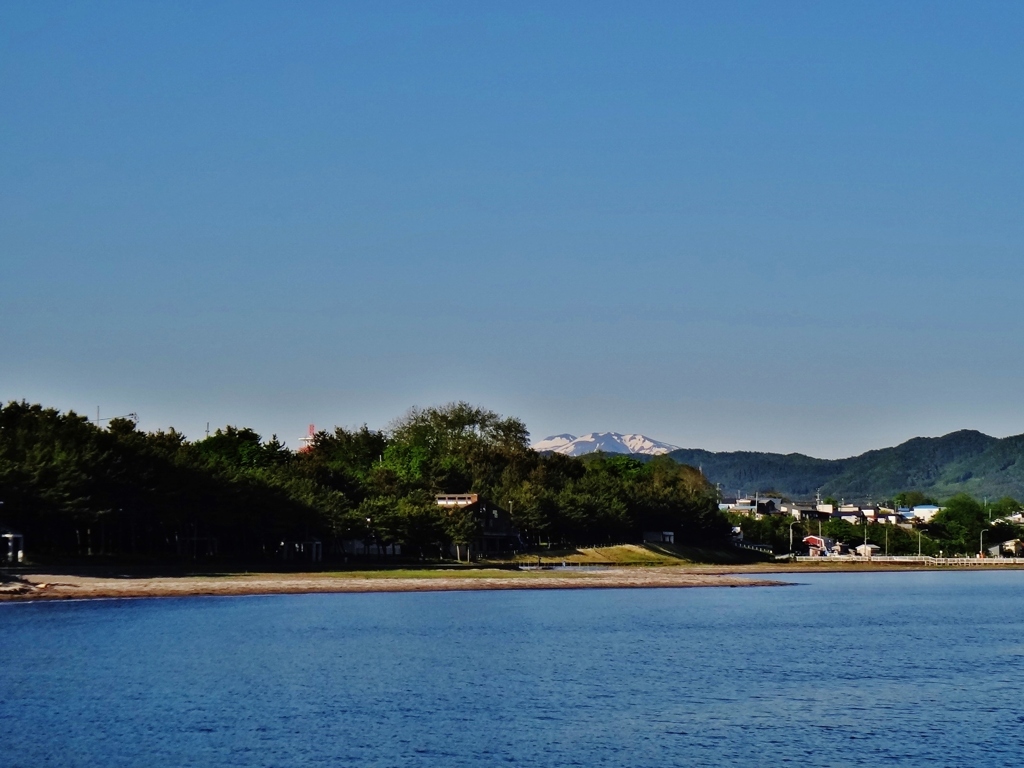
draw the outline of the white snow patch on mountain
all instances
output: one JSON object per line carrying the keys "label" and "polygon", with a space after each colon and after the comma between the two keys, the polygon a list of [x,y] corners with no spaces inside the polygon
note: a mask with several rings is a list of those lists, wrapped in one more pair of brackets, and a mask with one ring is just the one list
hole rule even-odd
{"label": "white snow patch on mountain", "polygon": [[613,432],[591,433],[578,437],[567,434],[552,436],[534,443],[531,447],[538,451],[550,451],[572,456],[578,456],[598,451],[610,453],[661,455],[677,449],[677,446],[657,441],[640,434],[624,434]]}
{"label": "white snow patch on mountain", "polygon": [[535,450],[543,452],[548,451],[560,452],[561,449],[570,444],[577,439],[576,436],[569,434],[561,434],[559,435],[551,436],[535,443],[531,447]]}

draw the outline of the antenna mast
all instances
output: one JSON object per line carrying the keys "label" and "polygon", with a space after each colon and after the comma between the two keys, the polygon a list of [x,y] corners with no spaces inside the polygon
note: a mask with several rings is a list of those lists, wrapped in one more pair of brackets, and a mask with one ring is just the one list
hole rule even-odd
{"label": "antenna mast", "polygon": [[312,450],[316,433],[316,429],[314,424],[309,424],[308,430],[308,434],[299,439],[299,452],[307,452]]}

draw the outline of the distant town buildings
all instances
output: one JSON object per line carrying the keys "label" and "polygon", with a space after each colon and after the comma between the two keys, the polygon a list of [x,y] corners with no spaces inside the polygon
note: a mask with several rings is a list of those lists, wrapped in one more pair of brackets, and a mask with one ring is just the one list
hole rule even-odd
{"label": "distant town buildings", "polygon": [[1007,541],[1001,542],[989,547],[987,551],[989,557],[1019,557],[1024,556],[1024,543],[1019,539],[1013,539]]}
{"label": "distant town buildings", "polygon": [[870,503],[863,504],[842,503],[838,505],[816,502],[789,502],[777,497],[755,497],[723,498],[718,507],[724,511],[750,516],[756,519],[774,515],[790,516],[801,522],[837,519],[856,525],[864,521],[909,526],[929,523],[942,508],[931,504],[918,505],[912,508],[903,507],[893,508]]}
{"label": "distant town buildings", "polygon": [[731,511],[743,514],[750,514],[758,518],[767,515],[780,514],[782,499],[778,497],[754,497],[752,498],[741,498],[722,501],[719,506],[723,511]]}

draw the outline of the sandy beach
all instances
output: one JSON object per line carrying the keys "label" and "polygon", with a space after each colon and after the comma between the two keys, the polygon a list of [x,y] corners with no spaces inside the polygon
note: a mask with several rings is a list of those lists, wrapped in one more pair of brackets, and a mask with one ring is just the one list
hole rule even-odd
{"label": "sandy beach", "polygon": [[99,576],[35,573],[19,575],[19,580],[0,584],[0,600],[7,601],[249,595],[276,594],[454,591],[475,590],[627,588],[674,588],[780,586],[787,582],[727,574],[694,572],[674,567],[659,568],[617,568],[570,571],[518,571],[490,570],[391,572],[197,575],[193,576],[134,576],[130,574]]}
{"label": "sandy beach", "polygon": [[0,578],[0,601],[91,599],[321,593],[467,591],[523,589],[661,588],[785,586],[797,583],[801,573],[850,573],[1021,569],[1017,561],[1011,563],[986,563],[984,567],[942,566],[890,563],[765,563],[737,565],[625,566],[616,567],[518,570],[494,568],[421,569],[295,573],[215,573],[160,575],[110,571],[92,574],[48,572],[43,568]]}

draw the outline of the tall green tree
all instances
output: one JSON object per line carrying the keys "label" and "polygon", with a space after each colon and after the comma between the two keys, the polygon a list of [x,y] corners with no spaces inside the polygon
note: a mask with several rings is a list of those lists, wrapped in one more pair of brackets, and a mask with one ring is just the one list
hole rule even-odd
{"label": "tall green tree", "polygon": [[978,551],[981,531],[988,527],[987,516],[980,502],[965,494],[959,494],[946,501],[942,509],[934,517],[929,526],[934,536],[945,542],[947,553],[971,554]]}

